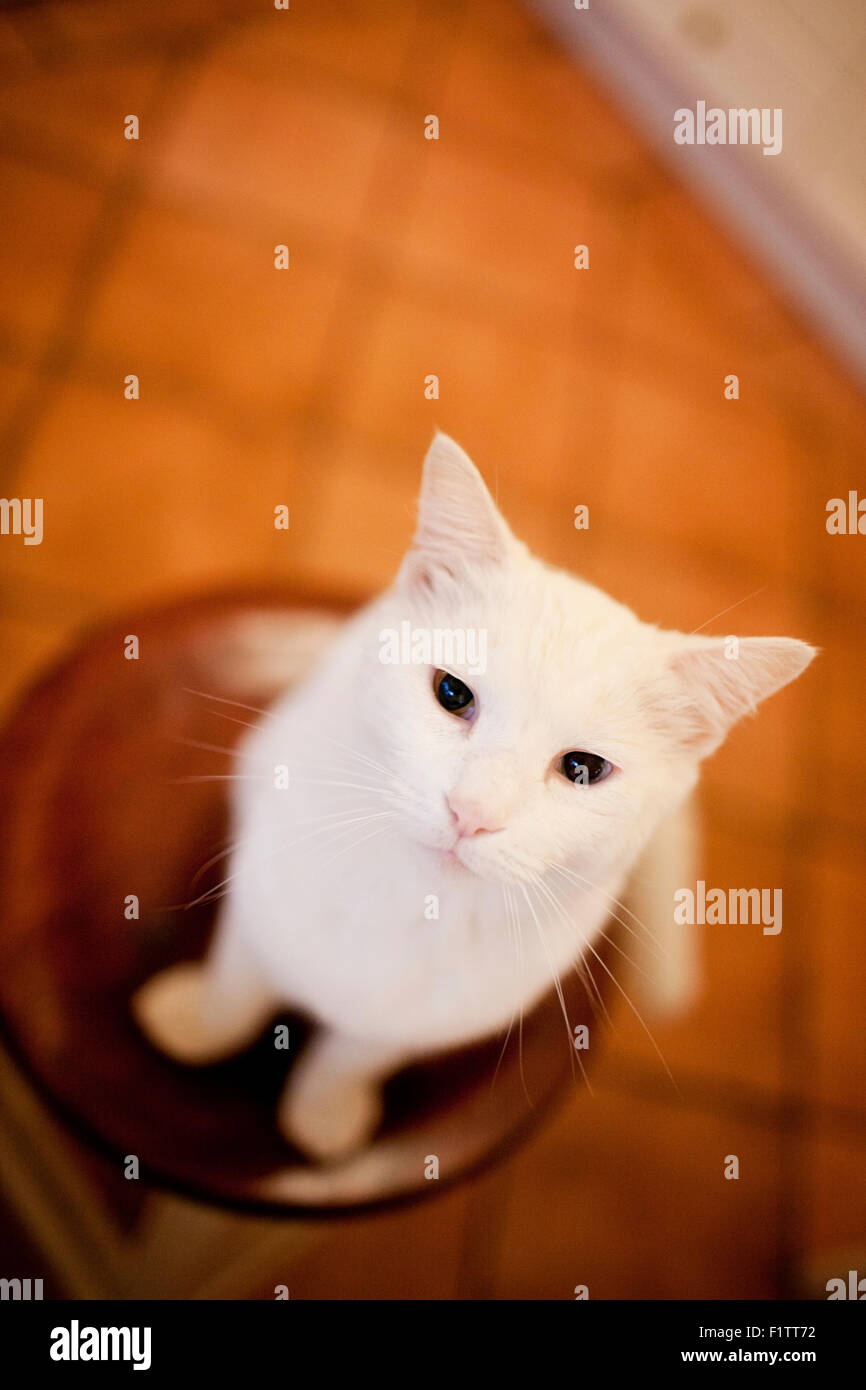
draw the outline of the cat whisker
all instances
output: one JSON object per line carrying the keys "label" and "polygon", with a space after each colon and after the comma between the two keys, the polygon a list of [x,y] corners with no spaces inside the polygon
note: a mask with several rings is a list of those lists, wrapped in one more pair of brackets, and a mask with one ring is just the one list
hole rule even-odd
{"label": "cat whisker", "polygon": [[207,712],[213,716],[221,718],[238,725],[254,730],[261,726],[257,723],[251,722],[226,713],[220,710],[208,710]]}
{"label": "cat whisker", "polygon": [[169,779],[171,785],[181,785],[221,781],[239,781],[243,780],[260,781],[270,781],[269,774],[195,774],[182,776],[177,778]]}
{"label": "cat whisker", "polygon": [[330,787],[335,788],[346,788],[356,790],[376,792],[382,794],[393,794],[397,788],[385,786],[377,786],[372,784],[342,781],[327,779],[317,779],[292,777],[290,768],[290,780],[294,785]]}
{"label": "cat whisker", "polygon": [[198,740],[182,737],[173,738],[172,743],[199,750],[212,752],[236,758],[243,750],[238,746],[228,748]]}
{"label": "cat whisker", "polygon": [[[504,1056],[514,1023],[515,1013],[513,1009],[511,1017],[498,1058],[491,1082],[491,1091],[492,1091]],[[500,885],[502,893],[503,904],[507,921],[507,904],[505,896],[505,886],[502,882]],[[513,939],[511,943],[513,949]]]}
{"label": "cat whisker", "polygon": [[647,926],[622,900],[610,893],[600,884],[581,875],[569,865],[557,864],[551,864],[550,867],[556,871],[569,877],[580,886],[592,889],[600,893],[611,902],[620,908],[649,935],[651,935]]}
{"label": "cat whisker", "polygon": [[[642,948],[660,959],[669,956],[669,952],[662,947],[655,936],[641,919],[618,898],[610,894],[598,884],[584,877],[569,867],[551,863],[550,868],[576,883],[577,886],[590,888],[600,893],[610,902],[621,908],[641,927],[647,938],[642,943]],[[637,940],[642,940],[624,919],[611,909],[610,914]],[[653,943],[654,949],[647,945],[646,941]]]}
{"label": "cat whisker", "polygon": [[382,773],[387,777],[391,776],[389,769],[368,755],[360,753],[359,751],[339,741],[328,735],[319,734],[319,737],[323,739],[362,761],[378,772]]}
{"label": "cat whisker", "polygon": [[601,966],[634,1014],[647,1036],[672,1084],[678,1096],[682,1098],[679,1087],[651,1031],[640,1013],[626,992],[609,969],[600,955],[595,950],[591,943],[587,942],[587,947],[596,958]]}
{"label": "cat whisker", "polygon": [[[511,1017],[493,1075],[491,1082],[491,1093],[499,1072],[515,1022],[516,1009],[512,1009]],[[516,944],[508,912],[508,903],[506,895],[506,884],[500,883],[506,919],[509,930],[509,937],[514,954],[515,970],[517,966]],[[519,983],[518,979],[516,997],[520,998]]]}
{"label": "cat whisker", "polygon": [[[593,995],[597,998],[599,1007],[609,1028],[613,1026],[602,995],[586,962],[581,954],[576,961],[572,961],[572,969],[584,988],[594,1019],[598,1020],[598,1016]],[[564,907],[552,887],[539,876],[535,881],[535,888],[546,896],[553,907],[559,914],[566,927],[570,929],[573,925]],[[578,1060],[581,1064],[581,1072],[585,1072],[578,1049]],[[572,1036],[571,1041],[573,1046],[574,1040]],[[587,1081],[588,1089],[592,1092]],[[584,1080],[588,1080],[584,1074]]]}
{"label": "cat whisker", "polygon": [[251,712],[267,718],[274,718],[273,712],[242,702],[214,694],[183,686],[183,693],[187,693],[201,698],[228,705]]}
{"label": "cat whisker", "polygon": [[[575,973],[580,980],[586,992],[594,1018],[598,1018],[600,1010],[609,1026],[613,1028],[612,1021],[605,1005],[603,997],[595,981],[590,968],[581,954],[572,964]],[[537,884],[539,890],[547,893],[568,927],[572,925],[571,921],[555,894],[551,886],[538,879]]]}
{"label": "cat whisker", "polygon": [[[367,826],[373,821],[388,821],[394,818],[391,812],[381,812],[359,817],[348,823],[334,827],[334,834],[319,842],[319,847],[332,844],[348,834],[362,826]],[[351,843],[342,846],[338,853],[319,866],[322,870],[329,865],[333,859],[371,838],[376,833],[387,830],[387,824],[382,824],[374,827],[372,832]]]}
{"label": "cat whisker", "polygon": [[[334,820],[349,814],[337,812],[327,825],[319,825],[307,834],[287,844],[280,842],[268,855],[260,856],[258,862],[262,862],[306,842],[318,834],[328,831],[337,831],[354,826],[362,820],[390,817],[392,813],[387,811],[370,813],[369,816],[362,817],[350,816],[346,822],[335,825]],[[226,894],[218,892],[221,888],[228,891],[228,886],[238,877],[238,870],[189,903],[173,905],[169,910],[188,910],[209,901],[213,901]]]}
{"label": "cat whisker", "polygon": [[700,625],[691,631],[690,635],[694,635],[710,624],[734,609],[765,591],[768,586],[765,585],[756,590],[717,613]]}
{"label": "cat whisker", "polygon": [[[535,924],[540,944],[547,960],[566,1028],[572,1071],[574,1075],[574,1059],[575,1054],[571,1027],[561,983],[555,970],[537,912],[529,894],[529,885],[521,883],[520,887]],[[590,1094],[592,1094],[582,1061],[578,1054],[578,1060],[581,1072]]]}
{"label": "cat whisker", "polygon": [[384,798],[395,810],[417,810],[422,813],[428,812],[428,806],[424,798],[397,778],[390,777],[387,784],[362,783],[320,779],[297,778],[293,779],[294,784],[330,786],[336,788],[348,788],[377,793]]}
{"label": "cat whisker", "polygon": [[[517,949],[519,975],[522,980],[523,972],[523,945],[519,907],[511,885],[506,885],[509,900],[515,929],[515,938]],[[534,1104],[529,1094],[526,1083],[523,1056],[523,1037],[524,1015],[523,995],[521,990],[519,994],[519,1034],[518,1038],[519,1070],[523,1091],[529,1106],[534,1109]]]}
{"label": "cat whisker", "polygon": [[652,981],[652,976],[646,971],[626,952],[619,945],[614,937],[602,929],[599,932],[599,936],[607,942],[629,965],[637,974],[648,981]]}
{"label": "cat whisker", "polygon": [[195,873],[190,883],[190,888],[193,888],[207,870],[222,859],[234,853],[245,841],[241,839],[233,842],[229,842],[226,846],[210,857]]}
{"label": "cat whisker", "polygon": [[[562,1011],[566,1020],[569,1042],[569,1055],[573,1079],[575,1074],[574,1067],[574,1059],[576,1054],[582,1078],[590,1094],[593,1094],[579,1051],[574,1048],[574,1041],[573,1030],[568,1019],[565,1007],[565,1002],[561,979],[557,975],[556,980],[558,994]],[[536,891],[540,901],[539,881],[536,879],[529,883],[528,892]],[[546,947],[546,939],[542,934],[541,938],[545,947],[549,963],[551,960],[550,954]],[[540,920],[539,922],[539,932],[541,933]]]}
{"label": "cat whisker", "polygon": [[326,868],[344,853],[357,848],[371,839],[383,834],[389,828],[386,826],[381,826],[376,828],[368,834],[340,849],[337,854],[328,859],[322,867],[322,869]]}
{"label": "cat whisker", "polygon": [[[609,942],[610,946],[620,954],[638,974],[649,980],[651,976],[625,951],[619,945],[614,938],[601,931],[601,935]],[[547,892],[552,894],[558,905],[558,901],[550,885],[546,884],[543,879],[538,879],[538,886]],[[616,921],[622,920],[617,917]]]}
{"label": "cat whisker", "polygon": [[[228,748],[198,740],[183,738],[177,738],[172,741],[183,746],[199,750],[217,753],[232,757],[236,757],[243,753],[246,757],[250,756],[242,747],[238,746]],[[293,767],[299,767],[306,771],[317,771],[321,769],[295,763],[290,760],[286,764],[289,768],[291,778]],[[356,786],[360,784],[339,783],[335,782],[321,782],[320,785],[351,785]],[[375,783],[364,783],[364,789],[378,789]],[[261,763],[266,762],[264,758],[260,757],[254,761]],[[305,779],[293,778],[297,782]],[[234,720],[238,723],[245,723],[245,721]],[[223,718],[232,718],[224,714]],[[305,783],[312,786],[312,781]],[[247,727],[256,727],[252,724]],[[335,771],[341,770],[335,767]]]}

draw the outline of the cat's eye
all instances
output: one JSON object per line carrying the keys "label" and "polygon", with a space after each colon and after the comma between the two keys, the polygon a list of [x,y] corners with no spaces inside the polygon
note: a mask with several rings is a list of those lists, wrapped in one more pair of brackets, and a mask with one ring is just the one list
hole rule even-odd
{"label": "cat's eye", "polygon": [[439,703],[447,711],[463,719],[471,719],[475,712],[475,698],[471,689],[459,678],[441,669],[434,672],[433,689]]}
{"label": "cat's eye", "polygon": [[582,785],[600,782],[609,776],[613,770],[613,765],[606,759],[594,753],[582,751],[572,751],[563,755],[559,763],[559,771],[571,782]]}

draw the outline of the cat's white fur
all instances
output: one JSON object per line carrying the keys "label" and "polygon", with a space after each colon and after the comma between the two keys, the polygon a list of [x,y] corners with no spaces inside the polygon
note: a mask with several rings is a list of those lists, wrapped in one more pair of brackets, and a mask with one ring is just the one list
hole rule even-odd
{"label": "cat's white fur", "polygon": [[[671,939],[672,887],[689,882],[683,822],[702,759],[718,747],[733,722],[801,672],[815,653],[806,643],[784,638],[741,638],[737,660],[725,655],[723,639],[659,631],[589,584],[542,563],[512,536],[474,466],[453,440],[437,434],[425,462],[416,535],[393,586],[338,629],[321,662],[277,703],[242,745],[236,769],[233,822],[239,839],[214,940],[206,961],[166,970],[138,991],[134,1011],[147,1033],[167,1053],[192,1064],[216,1060],[249,1042],[281,1005],[299,1007],[321,1026],[292,1071],[277,1117],[285,1135],[315,1157],[336,1159],[366,1141],[379,1121],[382,1080],[412,1059],[504,1031],[521,1011],[527,1012],[600,934],[633,871],[657,904],[653,917]],[[476,717],[469,723],[446,712],[435,699],[430,666],[383,664],[381,634],[406,620],[416,629],[478,629],[487,635],[487,665],[482,674],[452,668],[476,694]],[[571,749],[602,754],[617,770],[596,785],[574,785],[557,771],[557,759]],[[689,988],[691,971],[681,942],[658,976],[658,997],[674,1003]],[[281,766],[289,768],[289,789],[275,787]]]}

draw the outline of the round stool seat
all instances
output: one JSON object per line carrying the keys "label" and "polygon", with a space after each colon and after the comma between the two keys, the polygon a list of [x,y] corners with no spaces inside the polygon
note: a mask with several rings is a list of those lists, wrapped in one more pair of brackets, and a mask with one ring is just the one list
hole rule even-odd
{"label": "round stool seat", "polygon": [[[275,1106],[286,1074],[310,1030],[310,1021],[288,1017],[290,1051],[275,1050],[272,1030],[244,1054],[217,1065],[190,1070],[159,1055],[138,1032],[129,1012],[130,995],[154,972],[176,961],[202,957],[215,914],[211,901],[185,907],[225,878],[224,859],[206,866],[225,845],[229,757],[224,755],[244,729],[225,714],[254,722],[255,714],[219,700],[257,704],[227,680],[235,631],[246,614],[279,610],[288,621],[316,625],[311,610],[340,615],[341,608],[282,590],[213,596],[154,609],[99,629],[30,691],[0,737],[0,1020],[6,1040],[27,1074],[72,1128],[121,1163],[137,1157],[142,1178],[206,1201],[274,1213],[331,1212],[434,1192],[498,1155],[528,1132],[552,1100],[581,1071],[554,991],[503,1041],[503,1037],[408,1068],[388,1084],[385,1124],[368,1149],[339,1165],[317,1166],[289,1148],[275,1128]],[[574,972],[563,984],[570,1027],[593,1022],[587,993]],[[439,1181],[429,1179],[431,1155],[438,1159]],[[139,658],[124,656],[135,636]]]}

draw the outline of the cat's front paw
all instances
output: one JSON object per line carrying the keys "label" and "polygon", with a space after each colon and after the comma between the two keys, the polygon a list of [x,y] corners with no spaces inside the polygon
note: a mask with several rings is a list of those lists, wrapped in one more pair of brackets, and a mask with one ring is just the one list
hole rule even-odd
{"label": "cat's front paw", "polygon": [[152,1044],[174,1060],[190,1065],[202,1065],[220,1060],[236,1049],[236,1040],[220,1028],[205,1000],[206,972],[202,964],[186,962],[168,968],[155,975],[136,991],[131,1002],[132,1013],[142,1031]]}
{"label": "cat's front paw", "polygon": [[324,1086],[315,1086],[299,1075],[294,1085],[290,1080],[278,1107],[277,1122],[279,1130],[289,1142],[310,1157],[322,1162],[333,1162],[346,1158],[369,1142],[381,1121],[383,1109],[381,1088],[375,1084],[342,1078]]}

